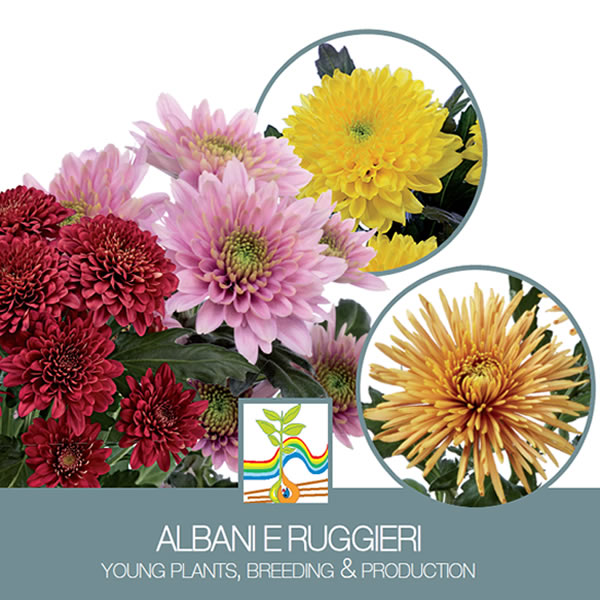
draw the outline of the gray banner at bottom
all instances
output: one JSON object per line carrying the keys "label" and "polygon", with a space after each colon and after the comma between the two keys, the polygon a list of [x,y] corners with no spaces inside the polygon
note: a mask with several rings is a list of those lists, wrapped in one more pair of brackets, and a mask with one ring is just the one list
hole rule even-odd
{"label": "gray banner at bottom", "polygon": [[341,593],[346,598],[362,598],[379,593],[396,597],[477,599],[524,598],[530,593],[547,600],[578,596],[586,597],[597,586],[600,490],[543,490],[509,505],[489,508],[459,508],[440,504],[404,490],[332,490],[327,505],[243,505],[239,490],[149,490],[0,490],[2,512],[0,578],[2,597],[30,599],[48,594],[62,599],[199,598],[213,593],[221,598],[260,597],[293,599]]}

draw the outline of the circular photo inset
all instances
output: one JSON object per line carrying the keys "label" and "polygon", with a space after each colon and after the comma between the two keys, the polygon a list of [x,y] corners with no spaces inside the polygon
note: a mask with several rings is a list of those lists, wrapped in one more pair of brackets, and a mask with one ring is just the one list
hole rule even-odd
{"label": "circular photo inset", "polygon": [[359,397],[363,407],[363,427],[374,449],[389,472],[407,486],[441,502],[462,506],[491,506],[516,500],[533,492],[564,469],[585,435],[593,390],[593,371],[585,341],[570,315],[548,291],[514,273],[489,267],[464,267],[435,274],[409,287],[386,308],[369,334],[359,368]]}
{"label": "circular photo inset", "polygon": [[[312,178],[301,190],[299,197],[317,197],[330,193],[338,219],[365,233],[365,245],[372,249],[372,255],[364,270],[377,273],[393,271],[428,257],[457,233],[470,214],[482,182],[486,154],[483,125],[471,91],[457,71],[444,59],[425,45],[395,33],[374,31],[356,31],[333,35],[311,44],[286,62],[269,83],[258,103],[259,126],[267,136],[286,137]],[[324,240],[334,255],[340,254],[335,235]]]}

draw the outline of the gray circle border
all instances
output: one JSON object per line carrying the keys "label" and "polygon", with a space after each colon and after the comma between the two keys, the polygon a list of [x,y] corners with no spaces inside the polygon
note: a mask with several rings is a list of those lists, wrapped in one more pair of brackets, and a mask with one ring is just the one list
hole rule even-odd
{"label": "gray circle border", "polygon": [[378,316],[370,329],[362,349],[357,368],[356,397],[358,411],[363,433],[375,457],[391,477],[405,489],[422,497],[425,495],[405,484],[402,478],[397,475],[381,456],[375,446],[365,420],[361,400],[361,387],[363,370],[366,353],[377,328],[387,313],[407,294],[424,283],[440,276],[457,272],[470,271],[491,271],[518,278],[540,290],[556,303],[567,316],[575,329],[585,350],[588,363],[588,369],[591,385],[590,407],[586,416],[586,422],[579,441],[572,454],[560,468],[556,474],[531,493],[518,499],[503,505],[479,507],[463,507],[440,502],[428,495],[427,499],[439,505],[455,508],[460,510],[474,508],[479,509],[494,509],[498,506],[510,506],[523,501],[527,501],[539,492],[546,493],[550,487],[568,468],[579,452],[587,436],[592,420],[595,407],[596,383],[593,361],[589,346],[579,325],[570,312],[555,295],[529,277],[505,268],[487,265],[464,265],[444,269],[430,274],[421,278],[404,289],[391,300]]}
{"label": "gray circle border", "polygon": [[408,270],[432,258],[441,250],[447,247],[456,237],[468,221],[479,200],[486,175],[488,150],[487,135],[483,119],[477,102],[469,86],[456,68],[439,53],[420,41],[405,35],[391,31],[376,29],[354,29],[328,35],[309,44],[290,57],[275,73],[269,81],[261,94],[254,110],[258,114],[268,93],[279,77],[285,70],[299,58],[309,51],[321,44],[342,37],[348,37],[358,35],[378,35],[390,37],[414,44],[432,55],[448,68],[458,80],[467,93],[475,110],[480,126],[483,148],[481,177],[475,195],[467,212],[460,223],[447,240],[434,250],[425,256],[407,265],[385,271],[372,272],[377,276],[390,275]]}

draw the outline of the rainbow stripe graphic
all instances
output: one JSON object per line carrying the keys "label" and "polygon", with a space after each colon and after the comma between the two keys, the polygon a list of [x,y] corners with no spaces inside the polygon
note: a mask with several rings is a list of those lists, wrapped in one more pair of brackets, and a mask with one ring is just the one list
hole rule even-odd
{"label": "rainbow stripe graphic", "polygon": [[[319,474],[327,471],[328,467],[328,446],[321,456],[314,456],[301,438],[295,437],[289,437],[283,443],[284,448],[293,448],[294,452],[288,454],[284,454],[283,461],[283,467],[292,459],[300,459],[305,465],[311,474]],[[243,478],[246,480],[266,480],[279,476],[279,447],[270,459],[263,461],[258,461],[244,460],[243,465]]]}

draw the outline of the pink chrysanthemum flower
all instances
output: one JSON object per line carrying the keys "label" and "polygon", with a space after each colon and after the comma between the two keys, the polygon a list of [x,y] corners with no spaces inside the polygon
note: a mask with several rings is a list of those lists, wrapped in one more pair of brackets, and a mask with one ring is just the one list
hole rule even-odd
{"label": "pink chrysanthemum flower", "polygon": [[58,419],[65,415],[66,422],[76,435],[82,434],[86,426],[86,419],[94,412],[104,412],[112,402],[117,387],[112,379],[122,374],[123,366],[118,362],[107,358],[114,349],[114,343],[110,340],[111,330],[109,326],[94,327],[91,315],[85,318],[69,316],[63,321],[46,318],[37,321],[31,335],[26,341],[23,348],[0,361],[0,369],[6,371],[3,385],[10,386],[22,385],[19,395],[19,416],[24,417],[35,409],[43,410],[52,404],[51,416]]}
{"label": "pink chrysanthemum flower", "polygon": [[113,215],[99,215],[91,219],[86,217],[80,222],[62,228],[58,240],[58,248],[68,256],[67,272],[71,289],[79,296],[84,307],[93,312],[95,325],[103,325],[112,315],[120,326],[132,325],[139,336],[153,323],[155,314],[164,315],[165,297],[169,297],[177,288],[177,277],[172,273],[176,266],[165,257],[165,251],[157,244],[156,237],[148,231],[142,231],[135,222],[119,218]]}
{"label": "pink chrysanthemum flower", "polygon": [[[346,262],[347,267],[343,275],[336,280],[339,283],[349,283],[364,288],[378,291],[387,289],[385,282],[378,277],[360,270],[367,266],[376,253],[372,248],[365,245],[374,234],[376,230],[366,231],[353,231],[355,224],[355,219],[342,219],[339,213],[334,213],[325,224],[323,228],[324,233],[321,242],[328,244],[328,249],[324,252],[326,255],[340,257]],[[332,192],[326,192],[329,196]]]}
{"label": "pink chrysanthemum flower", "polygon": [[269,182],[276,182],[280,196],[296,196],[301,188],[309,182],[311,174],[299,166],[300,158],[296,156],[285,138],[265,137],[255,131],[257,115],[250,110],[243,110],[236,114],[230,122],[226,121],[223,111],[218,110],[211,114],[206,100],[192,110],[191,120],[183,111],[177,102],[170,95],[162,94],[157,103],[159,117],[165,129],[160,129],[146,122],[135,123],[144,132],[145,137],[133,133],[137,141],[149,149],[148,162],[175,177],[180,177],[195,186],[199,175],[205,171],[221,177],[226,165],[233,157],[242,162],[251,178],[255,179],[257,190]]}
{"label": "pink chrysanthemum flower", "polygon": [[[90,217],[113,214],[124,219],[134,220],[144,229],[148,229],[156,219],[154,212],[168,202],[168,194],[156,193],[137,198],[132,195],[143,179],[148,169],[145,152],[140,152],[133,161],[130,152],[121,153],[114,145],[108,145],[100,152],[93,149],[85,151],[79,156],[68,154],[63,159],[60,171],[50,183],[49,190],[62,206],[73,210],[75,214],[66,223],[78,222],[84,216]],[[24,184],[36,188],[45,189],[30,175],[25,175]]]}
{"label": "pink chrysanthemum flower", "polygon": [[234,329],[235,343],[239,352],[252,362],[256,361],[259,348],[269,354],[273,340],[278,339],[291,349],[305,355],[310,352],[310,325],[324,315],[319,305],[328,302],[322,295],[324,284],[338,278],[347,267],[343,260],[321,254],[327,246],[319,243],[323,233],[322,227],[330,215],[330,205],[325,204],[320,210],[315,210],[315,201],[310,198],[281,204],[275,183],[267,184],[258,191],[240,161],[233,159],[225,167],[222,180],[210,173],[203,173],[196,189],[183,181],[175,181],[172,186],[176,202],[168,207],[164,227],[157,227],[161,244],[171,252],[180,282],[179,290],[168,303],[168,310],[187,310],[203,302],[197,314],[196,328],[199,333],[209,333],[225,322]]}
{"label": "pink chrysanthemum flower", "polygon": [[183,390],[182,383],[177,383],[173,372],[167,363],[163,363],[154,374],[150,368],[139,382],[127,375],[126,379],[131,391],[129,395],[121,401],[121,409],[115,429],[123,434],[118,446],[125,448],[135,445],[130,462],[132,468],[136,469],[143,465],[147,467],[157,463],[160,469],[166,472],[170,467],[171,455],[178,464],[181,459],[180,454],[186,455],[189,448],[195,445],[205,432],[198,419],[206,409],[208,403],[204,400],[194,401],[196,394],[195,390]]}
{"label": "pink chrysanthemum flower", "polygon": [[63,418],[58,421],[51,419],[46,421],[39,416],[22,436],[27,456],[26,463],[34,472],[26,482],[32,487],[79,487],[96,488],[101,487],[97,478],[111,470],[106,461],[112,451],[104,446],[104,441],[97,439],[101,428],[100,424],[86,424],[83,431],[76,435]]}
{"label": "pink chrysanthemum flower", "polygon": [[38,189],[19,186],[0,193],[0,235],[28,233],[54,239],[58,233],[60,223],[73,214],[73,211],[60,205],[53,196]]}
{"label": "pink chrysanthemum flower", "polygon": [[333,431],[337,439],[348,447],[352,447],[349,436],[361,436],[362,434],[356,403],[356,380],[359,356],[366,338],[366,333],[357,340],[355,336],[346,334],[346,324],[342,325],[337,336],[335,335],[336,327],[335,309],[332,309],[327,321],[327,329],[319,325],[314,325],[311,331],[312,343],[312,353],[309,359],[315,370],[317,380],[332,399],[333,413]]}

